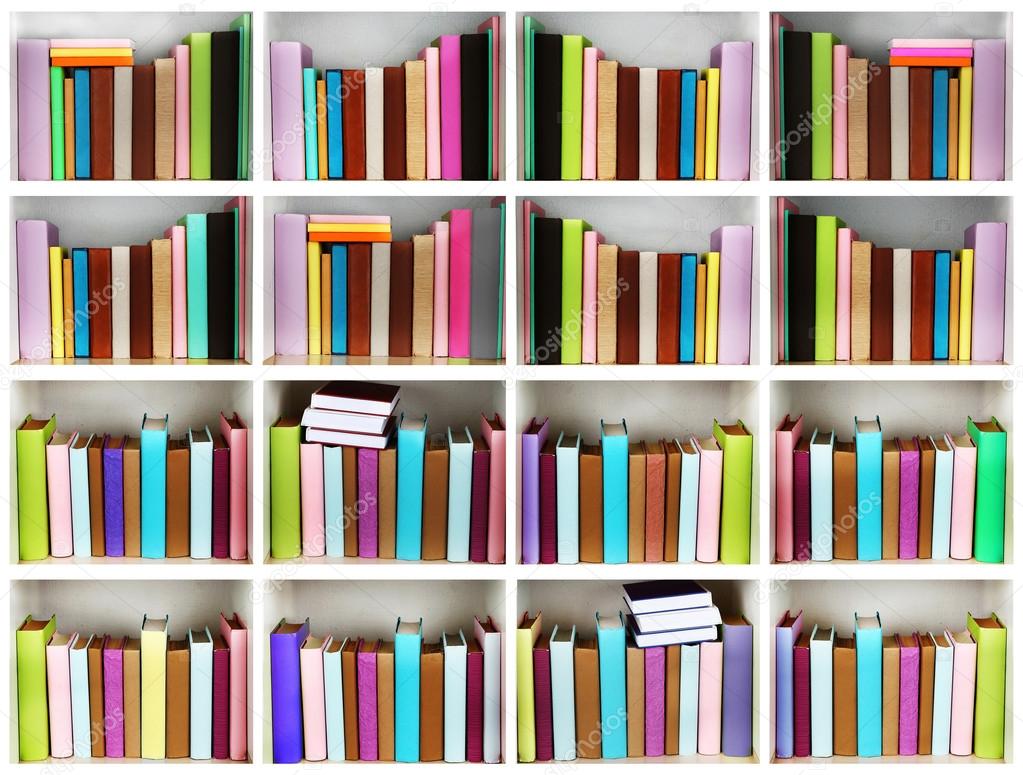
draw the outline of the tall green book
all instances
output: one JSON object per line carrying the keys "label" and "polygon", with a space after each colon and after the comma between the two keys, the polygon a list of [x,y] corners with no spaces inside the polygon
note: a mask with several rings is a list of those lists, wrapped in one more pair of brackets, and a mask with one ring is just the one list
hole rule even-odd
{"label": "tall green book", "polygon": [[833,176],[832,115],[833,110],[832,101],[834,92],[833,73],[833,47],[842,42],[834,34],[826,33],[811,33],[811,147],[812,151],[811,178],[830,180]]}
{"label": "tall green book", "polygon": [[722,425],[715,419],[713,430],[714,437],[723,451],[720,542],[720,561],[725,564],[750,564],[753,436],[741,420],[733,425]]}
{"label": "tall green book", "polygon": [[967,430],[977,449],[974,537],[974,557],[981,562],[1003,563],[1004,559],[1005,505],[1007,436],[997,419],[993,417],[988,421],[977,422],[968,417]]}
{"label": "tall green book", "polygon": [[22,561],[44,560],[49,554],[49,524],[45,449],[56,428],[56,416],[52,416],[47,420],[35,419],[29,414],[16,431],[18,499],[18,528],[19,556]]}
{"label": "tall green book", "polygon": [[582,287],[583,233],[591,228],[588,223],[580,219],[563,219],[562,266],[562,307],[561,364],[581,364],[582,328]]}
{"label": "tall green book", "polygon": [[251,64],[252,35],[251,26],[251,13],[244,13],[230,23],[229,29],[239,31],[239,109],[238,132],[238,179],[245,179],[249,178],[250,150],[250,137],[251,75],[252,71]]}
{"label": "tall green book", "polygon": [[186,36],[181,42],[189,46],[190,90],[190,177],[194,180],[207,180],[211,178],[211,124],[212,102],[211,94],[212,72],[212,32],[195,32]]}
{"label": "tall green book", "polygon": [[566,180],[581,180],[583,76],[583,50],[592,44],[588,39],[580,35],[562,35],[563,52],[562,79],[561,139],[561,179]]}
{"label": "tall green book", "polygon": [[279,418],[270,429],[270,445],[271,557],[277,559],[295,558],[301,554],[300,479],[300,459],[301,427],[298,420],[293,418]]}
{"label": "tall green book", "polygon": [[20,761],[40,761],[49,757],[49,730],[47,697],[46,646],[56,629],[56,618],[52,615],[49,620],[38,620],[28,615],[16,632],[19,746],[18,757]]}
{"label": "tall green book", "polygon": [[989,617],[977,618],[968,613],[967,627],[977,645],[974,721],[974,755],[986,759],[1002,759],[1004,754],[1007,630],[996,614],[992,613]]}
{"label": "tall green book", "polygon": [[51,137],[52,153],[52,180],[65,180],[64,118],[64,67],[50,66],[50,73]]}
{"label": "tall green book", "polygon": [[815,319],[815,361],[833,361],[836,357],[837,252],[837,230],[846,226],[842,220],[834,216],[818,216],[816,220],[816,274]]}
{"label": "tall green book", "polygon": [[534,58],[535,44],[535,33],[545,31],[544,25],[531,16],[525,16],[523,20],[524,88],[524,171],[526,180],[535,180],[535,62]]}
{"label": "tall green book", "polygon": [[208,357],[208,312],[207,289],[207,221],[206,214],[187,214],[178,220],[178,225],[185,226],[186,258],[187,341],[187,356],[191,359],[204,359]]}

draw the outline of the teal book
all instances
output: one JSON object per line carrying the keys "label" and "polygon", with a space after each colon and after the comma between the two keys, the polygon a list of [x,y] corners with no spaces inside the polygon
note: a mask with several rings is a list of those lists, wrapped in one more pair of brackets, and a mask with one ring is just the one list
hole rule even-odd
{"label": "teal book", "polygon": [[882,633],[879,613],[872,616],[855,616],[856,670],[857,753],[861,757],[876,757],[882,754]]}
{"label": "teal book", "polygon": [[79,435],[71,447],[69,454],[72,514],[73,546],[75,557],[91,557],[91,515],[89,495],[88,448],[95,436],[86,437]]}
{"label": "teal book", "polygon": [[857,559],[861,561],[881,560],[882,547],[882,437],[879,416],[872,420],[854,418],[854,434],[856,461],[857,501]]}
{"label": "teal book", "polygon": [[89,290],[88,254],[85,248],[73,248],[71,252],[72,262],[74,309],[74,357],[89,357],[90,351]]}
{"label": "teal book", "polygon": [[416,418],[408,417],[403,413],[400,418],[397,436],[397,477],[396,558],[403,560],[421,560],[423,482],[424,472],[425,443],[427,430],[427,417]]}
{"label": "teal book", "polygon": [[833,81],[833,47],[841,42],[834,34],[825,33],[811,33],[811,71],[810,75],[811,95],[811,179],[831,180],[833,172],[833,152],[832,135],[834,86]]}
{"label": "teal book", "polygon": [[335,244],[331,249],[331,350],[333,354],[347,354],[347,342],[348,336],[347,327],[348,313],[347,309],[348,287],[348,246]]}
{"label": "teal book", "polygon": [[163,559],[166,555],[166,474],[168,427],[168,416],[150,417],[147,413],[142,422],[140,447],[141,511],[141,554],[143,558]]}
{"label": "teal book", "polygon": [[201,630],[189,630],[187,634],[189,650],[189,734],[190,758],[194,760],[210,760],[212,756],[212,747],[213,661],[213,639],[207,626]]}
{"label": "teal book", "polygon": [[75,177],[80,180],[91,178],[91,131],[90,68],[76,68],[73,70],[74,78],[75,147]]}
{"label": "teal book", "polygon": [[190,494],[189,523],[190,555],[192,559],[208,559],[212,557],[213,439],[207,426],[198,431],[189,428],[189,482]]}
{"label": "teal book", "polygon": [[697,755],[698,747],[698,726],[699,680],[700,675],[699,660],[700,644],[681,645],[681,669],[679,747],[679,754],[683,756]]}
{"label": "teal book", "polygon": [[580,364],[582,360],[582,304],[583,246],[584,232],[592,229],[588,223],[580,219],[565,218],[562,222],[562,322],[561,364]]}
{"label": "teal book", "polygon": [[303,101],[306,180],[318,180],[318,142],[317,121],[316,90],[317,72],[315,68],[303,68]]}
{"label": "teal book", "polygon": [[342,468],[342,447],[334,445],[322,445],[323,467],[325,538],[325,553],[327,557],[343,558],[344,524],[344,500]]}
{"label": "teal book", "polygon": [[208,357],[208,329],[206,216],[205,214],[187,214],[178,221],[178,225],[185,226],[186,250],[187,343],[187,354],[189,359],[204,359]]}
{"label": "teal book", "polygon": [[250,115],[252,84],[252,34],[251,13],[244,13],[230,23],[229,29],[239,31],[239,106],[238,129],[238,179],[244,180],[249,178],[251,127]]}
{"label": "teal book", "polygon": [[401,762],[419,762],[419,747],[420,725],[419,713],[420,703],[420,664],[422,640],[422,620],[406,622],[398,619],[395,636],[394,677],[394,722],[395,760]]}
{"label": "teal book", "polygon": [[603,530],[604,562],[608,564],[627,563],[628,556],[628,436],[626,423],[624,419],[619,424],[607,424],[601,420],[601,436],[603,479]]}
{"label": "teal book", "polygon": [[627,730],[624,721],[626,715],[626,676],[625,672],[626,650],[625,624],[621,612],[613,616],[596,615],[599,669],[602,758],[607,759],[625,758],[627,753]]}
{"label": "teal book", "polygon": [[[326,646],[323,651],[324,704],[326,727],[326,757],[328,761],[345,761],[345,749],[342,662],[342,652],[347,642],[333,639]],[[324,446],[324,451],[331,447]],[[340,451],[340,447],[333,447]]]}
{"label": "teal book", "polygon": [[50,73],[51,137],[52,175],[52,180],[64,180],[65,176],[64,93],[64,67],[50,66]]}
{"label": "teal book", "polygon": [[467,562],[469,558],[469,547],[473,454],[473,441],[468,427],[453,430],[449,426],[447,433],[449,452],[447,557],[448,562]]}

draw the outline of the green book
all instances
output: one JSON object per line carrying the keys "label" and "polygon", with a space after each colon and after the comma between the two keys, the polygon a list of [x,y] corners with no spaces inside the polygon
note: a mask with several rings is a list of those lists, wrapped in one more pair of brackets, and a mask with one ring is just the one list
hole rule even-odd
{"label": "green book", "polygon": [[829,180],[833,178],[832,130],[832,100],[834,91],[833,76],[833,47],[842,41],[831,33],[811,33],[811,95],[812,121],[811,132],[812,154],[811,178]]}
{"label": "green book", "polygon": [[583,50],[592,43],[582,35],[562,35],[563,53],[562,80],[561,143],[561,180],[581,180],[583,61]]}
{"label": "green book", "polygon": [[29,414],[16,431],[18,502],[19,556],[22,561],[42,560],[49,556],[49,529],[46,466],[46,447],[56,428],[55,414],[46,420],[35,419]]}
{"label": "green book", "polygon": [[298,420],[293,418],[280,418],[270,429],[270,449],[271,557],[277,559],[297,558],[301,553],[300,470],[301,427]]}
{"label": "green book", "polygon": [[251,79],[251,50],[252,46],[251,13],[245,13],[230,23],[229,29],[239,31],[239,108],[238,131],[238,178],[243,180],[249,178],[250,150],[250,131]]}
{"label": "green book", "polygon": [[977,757],[987,759],[1002,759],[1004,754],[1005,709],[1007,630],[996,614],[992,613],[989,617],[977,618],[968,613],[967,627],[977,645],[974,721],[974,753]]}
{"label": "green book", "polygon": [[534,57],[535,33],[545,31],[545,27],[532,16],[525,16],[523,20],[524,84],[524,171],[526,180],[535,180],[535,175],[535,62]]}
{"label": "green book", "polygon": [[750,564],[753,436],[741,420],[733,425],[721,425],[715,420],[712,434],[723,451],[720,533],[720,561],[725,564]]}
{"label": "green book", "polygon": [[51,139],[52,149],[52,172],[51,179],[56,180],[65,180],[64,123],[64,68],[57,66],[50,66],[50,73]]}
{"label": "green book", "polygon": [[836,357],[837,252],[837,231],[846,225],[840,218],[833,216],[818,216],[816,220],[816,285],[815,308],[815,361],[833,361]]}
{"label": "green book", "polygon": [[190,177],[194,180],[211,180],[211,131],[212,32],[198,32],[187,35],[182,42],[189,46],[190,90]]}
{"label": "green book", "polygon": [[49,729],[47,695],[46,646],[56,629],[56,619],[52,615],[49,620],[37,620],[28,615],[16,632],[19,748],[18,755],[19,761],[41,761],[49,757]]}
{"label": "green book", "polygon": [[562,243],[562,307],[561,364],[580,364],[582,355],[582,282],[583,260],[583,233],[591,228],[588,223],[580,219],[566,219],[562,221],[563,228]]}
{"label": "green book", "polygon": [[178,225],[185,226],[186,244],[187,339],[187,356],[191,359],[204,359],[208,357],[207,261],[206,230],[206,214],[187,214],[179,220]]}
{"label": "green book", "polygon": [[1002,563],[1004,559],[1004,539],[1007,436],[997,419],[993,417],[988,421],[977,422],[968,417],[967,430],[977,449],[974,536],[974,557],[980,562]]}

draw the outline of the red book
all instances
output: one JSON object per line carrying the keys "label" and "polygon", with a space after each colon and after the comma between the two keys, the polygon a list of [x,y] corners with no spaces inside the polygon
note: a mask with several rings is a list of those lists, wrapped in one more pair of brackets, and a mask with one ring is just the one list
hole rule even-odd
{"label": "red book", "polygon": [[471,638],[467,645],[467,656],[466,721],[467,732],[466,743],[466,757],[469,762],[479,763],[483,761],[483,711],[484,703],[483,674],[484,664],[482,648],[475,638]]}
{"label": "red book", "polygon": [[218,434],[214,438],[213,465],[212,544],[212,557],[225,560],[230,555],[230,450],[222,435]]}
{"label": "red book", "polygon": [[935,251],[912,251],[911,280],[911,360],[931,360],[933,356],[935,255]]}
{"label": "red book", "polygon": [[657,180],[674,180],[679,178],[680,174],[679,154],[680,150],[680,126],[681,70],[658,70],[657,158],[656,165]]}
{"label": "red book", "polygon": [[391,242],[390,288],[389,293],[389,356],[394,357],[410,357],[412,353],[412,302],[413,280],[413,250],[411,241]]}
{"label": "red book", "polygon": [[893,248],[873,247],[871,255],[870,322],[870,358],[875,361],[892,361],[893,354]]}
{"label": "red book", "polygon": [[113,67],[92,67],[90,71],[90,114],[91,132],[90,139],[92,152],[91,157],[91,175],[94,180],[113,180],[114,133],[113,128],[114,118]]}
{"label": "red book", "polygon": [[145,359],[152,358],[152,269],[151,248],[149,244],[143,245],[132,245],[129,250],[129,311],[130,331],[129,354],[132,359]]}
{"label": "red book", "polygon": [[213,649],[213,702],[212,747],[213,758],[219,760],[225,760],[229,758],[229,720],[230,682],[229,649],[222,635],[215,635]]}
{"label": "red book", "polygon": [[679,362],[680,324],[681,258],[681,254],[659,254],[658,262],[657,329],[657,363],[674,364]]}
{"label": "red book", "polygon": [[474,441],[474,447],[472,461],[469,558],[470,562],[487,562],[487,536],[489,513],[490,450],[482,437],[476,437]]}
{"label": "red book", "polygon": [[797,445],[793,453],[793,558],[797,561],[807,561],[811,559],[810,534],[810,464],[809,439],[804,437]]}
{"label": "red book", "polygon": [[366,179],[365,131],[366,127],[365,112],[365,70],[344,70],[342,76],[343,80],[342,93],[342,115],[343,173],[344,179]]}
{"label": "red book", "polygon": [[405,79],[404,67],[383,67],[383,111],[384,180],[404,180],[406,176],[406,132]]}
{"label": "red book", "polygon": [[536,761],[553,761],[553,719],[550,651],[550,633],[540,635],[533,649],[533,662],[536,739]]}
{"label": "red book", "polygon": [[810,719],[810,632],[802,632],[794,648],[793,655],[793,719],[794,753],[795,757],[809,757],[811,750]]}
{"label": "red book", "polygon": [[930,67],[909,67],[909,179],[931,179],[932,169],[932,85],[933,73]]}
{"label": "red book", "polygon": [[88,248],[88,259],[89,279],[88,283],[90,312],[89,316],[90,334],[90,356],[94,358],[112,358],[112,283],[111,250],[107,248]]}
{"label": "red book", "polygon": [[617,180],[637,180],[639,175],[639,67],[619,67],[618,79],[617,122]]}
{"label": "red book", "polygon": [[366,356],[370,355],[371,277],[371,245],[366,243],[348,245],[348,351],[350,355]]}
{"label": "red book", "polygon": [[617,305],[617,364],[639,364],[639,251],[623,251],[619,252],[618,271],[618,286],[620,293]]}
{"label": "red book", "polygon": [[557,441],[553,438],[549,438],[541,451],[540,458],[540,564],[554,564],[557,560],[557,538],[556,531],[557,509],[556,474],[556,453]]}

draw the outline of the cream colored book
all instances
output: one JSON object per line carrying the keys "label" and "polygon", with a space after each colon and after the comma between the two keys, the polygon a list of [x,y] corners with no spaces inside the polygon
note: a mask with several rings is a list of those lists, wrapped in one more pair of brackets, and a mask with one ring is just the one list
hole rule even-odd
{"label": "cream colored book", "polygon": [[[601,364],[611,364],[616,362],[617,354],[617,296],[618,255],[619,249],[618,245],[599,244],[597,250],[597,362]],[[598,144],[598,165],[599,163],[599,142]]]}
{"label": "cream colored book", "polygon": [[658,78],[656,68],[644,68],[639,69],[639,180],[656,180],[657,140]]}
{"label": "cream colored book", "polygon": [[418,357],[432,357],[434,260],[434,235],[414,235],[413,240],[413,306],[412,329],[412,355]]}
{"label": "cream colored book", "polygon": [[614,180],[616,176],[617,154],[617,87],[619,64],[616,60],[598,60],[597,65],[598,82],[597,87],[598,100],[597,113],[597,180]]}
{"label": "cream colored book", "polygon": [[405,112],[406,128],[406,177],[410,180],[424,180],[426,176],[426,60],[414,60],[404,62],[405,78],[405,93],[406,108]]}
{"label": "cream colored book", "polygon": [[154,358],[172,358],[172,297],[171,239],[156,239],[151,241],[152,267],[152,341]]}
{"label": "cream colored book", "polygon": [[112,323],[112,355],[114,359],[130,359],[130,248],[126,246],[115,246],[111,248],[112,268],[111,280],[114,293],[111,303]]}
{"label": "cream colored book", "polygon": [[390,243],[373,243],[371,254],[371,293],[370,356],[389,356],[389,302],[390,280]]}
{"label": "cream colored book", "polygon": [[[114,180],[131,180],[132,151],[133,67],[114,67]],[[173,101],[171,107],[171,119],[173,123]],[[159,107],[159,95],[156,103]],[[159,94],[159,84],[156,92]]]}
{"label": "cream colored book", "polygon": [[141,635],[141,685],[142,689],[141,750],[143,759],[165,759],[166,725],[166,661],[168,630],[168,618],[153,619],[148,616],[144,618]]}
{"label": "cream colored book", "polygon": [[871,267],[872,243],[864,241],[853,241],[851,259],[851,360],[856,361],[865,361],[870,359],[870,343],[871,329],[870,325]]}
{"label": "cream colored book", "polygon": [[155,175],[158,180],[175,179],[175,145],[175,61],[172,57],[154,60],[155,70]]}
{"label": "cream colored book", "polygon": [[656,364],[657,344],[657,309],[658,253],[641,250],[639,254],[639,364]]}
{"label": "cream colored book", "polygon": [[366,180],[383,180],[384,168],[383,125],[383,69],[379,67],[365,67],[365,122],[366,162]]}
{"label": "cream colored book", "polygon": [[848,84],[849,96],[847,102],[847,133],[848,175],[851,180],[867,180],[868,162],[868,144],[867,133],[868,129],[867,102],[867,74],[868,60],[861,58],[849,58],[848,63]]}

